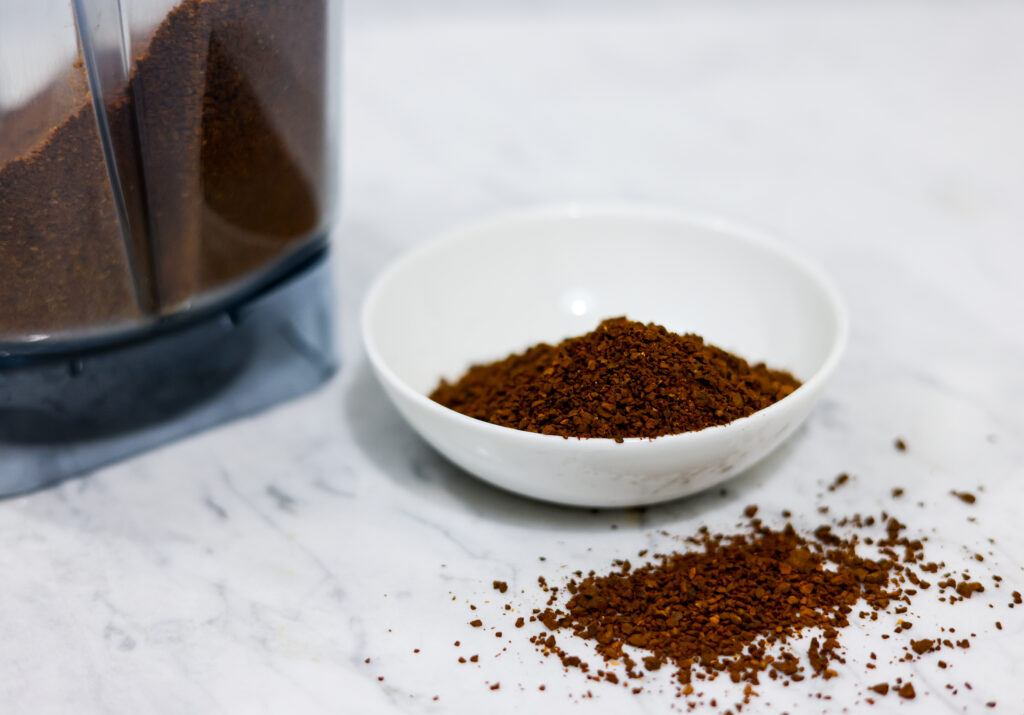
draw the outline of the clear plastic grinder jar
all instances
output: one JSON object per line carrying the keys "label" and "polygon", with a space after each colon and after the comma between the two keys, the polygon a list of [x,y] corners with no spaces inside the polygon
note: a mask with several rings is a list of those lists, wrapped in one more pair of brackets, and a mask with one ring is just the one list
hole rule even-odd
{"label": "clear plastic grinder jar", "polygon": [[338,0],[0,0],[0,493],[27,490],[310,389],[332,372],[330,297],[325,257],[336,197],[340,32]]}

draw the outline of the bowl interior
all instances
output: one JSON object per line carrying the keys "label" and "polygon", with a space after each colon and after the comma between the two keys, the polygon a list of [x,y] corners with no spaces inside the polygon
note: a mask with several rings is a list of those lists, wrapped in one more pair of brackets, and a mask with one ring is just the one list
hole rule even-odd
{"label": "bowl interior", "polygon": [[778,245],[752,232],[719,222],[654,211],[615,209],[563,209],[522,214],[471,226],[426,245],[397,262],[379,278],[365,306],[364,327],[367,344],[393,376],[417,393],[427,395],[442,377],[455,379],[472,364],[498,359],[542,341],[554,342],[591,331],[603,318],[624,315],[634,320],[659,323],[678,333],[692,332],[753,362],[763,361],[807,381],[839,350],[845,328],[842,310],[834,291],[816,271]]}

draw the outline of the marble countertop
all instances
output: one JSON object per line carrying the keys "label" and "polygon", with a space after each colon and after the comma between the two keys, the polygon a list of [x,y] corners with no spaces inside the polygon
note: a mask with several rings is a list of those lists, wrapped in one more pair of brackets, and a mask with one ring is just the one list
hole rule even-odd
{"label": "marble countertop", "polygon": [[[867,684],[912,674],[919,696],[913,701],[883,698],[870,712],[1022,712],[1024,708],[1024,609],[1007,610],[1010,590],[1024,590],[1024,290],[1021,286],[1024,168],[1024,6],[1015,3],[587,2],[387,2],[348,4],[345,47],[344,208],[335,238],[342,370],[314,394],[41,492],[1,502],[0,691],[5,713],[204,713],[661,712],[686,706],[672,696],[667,672],[642,694],[588,680],[540,657],[506,615],[491,582],[507,581],[517,609],[543,603],[537,576],[557,582],[571,569],[601,569],[644,548],[661,548],[702,525],[729,530],[749,503],[771,516],[788,507],[798,524],[816,525],[822,503],[834,514],[888,510],[927,538],[930,557],[967,565],[987,585],[995,573],[1006,579],[959,609],[921,599],[912,617],[922,632],[947,624],[976,634],[969,651],[944,654],[951,668],[939,671],[933,657],[864,674],[866,651],[878,648],[877,632],[856,623],[842,636],[850,655],[838,678],[803,689],[765,685],[747,712],[856,712]],[[770,458],[716,492],[645,510],[593,512],[538,504],[492,489],[443,461],[405,426],[370,374],[358,338],[357,312],[372,277],[398,253],[457,223],[498,211],[572,199],[622,199],[716,212],[771,230],[831,273],[846,299],[853,327],[848,352],[824,400],[803,428]],[[854,479],[835,493],[823,488],[843,470]],[[965,488],[979,496],[972,507],[948,495]],[[473,612],[504,633],[469,628]]]}

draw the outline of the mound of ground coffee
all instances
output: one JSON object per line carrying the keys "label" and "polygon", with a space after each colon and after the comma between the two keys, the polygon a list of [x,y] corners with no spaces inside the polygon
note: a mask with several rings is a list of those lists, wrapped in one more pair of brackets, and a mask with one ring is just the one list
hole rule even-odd
{"label": "mound of ground coffee", "polygon": [[[778,659],[770,654],[773,645],[784,642],[809,629],[820,630],[822,639],[813,639],[806,657],[812,673],[826,678],[833,677],[832,663],[838,660],[838,630],[849,625],[849,617],[858,601],[872,609],[884,609],[904,595],[894,582],[896,569],[905,567],[890,558],[873,559],[860,556],[855,549],[857,540],[837,537],[827,526],[808,537],[797,533],[790,525],[776,531],[757,523],[751,533],[726,536],[703,531],[689,540],[696,550],[662,555],[655,561],[635,569],[621,561],[617,570],[605,575],[592,574],[566,584],[571,596],[562,609],[548,608],[536,616],[549,630],[569,629],[576,636],[595,641],[598,652],[608,660],[625,662],[631,676],[638,677],[637,664],[623,648],[628,645],[647,651],[642,664],[647,671],[667,665],[676,669],[681,684],[690,684],[695,668],[705,677],[727,672],[733,681],[757,684],[760,677],[801,677],[804,667],[799,657],[785,650]],[[886,545],[914,549],[898,537],[901,526],[893,518]],[[550,637],[539,635],[534,641],[546,648]]]}
{"label": "mound of ground coffee", "polygon": [[543,343],[493,363],[475,366],[453,384],[443,380],[430,396],[436,402],[474,418],[517,429],[566,437],[607,438],[656,437],[725,424],[771,405],[794,391],[801,383],[788,372],[770,369],[763,364],[750,365],[744,359],[706,343],[699,335],[678,335],[657,324],[644,324],[621,317],[604,320],[592,333],[565,340],[554,346]]}
{"label": "mound of ground coffee", "polygon": [[[522,664],[524,637],[544,657],[560,665],[572,702],[601,697],[614,687],[645,697],[644,709],[660,712],[759,712],[784,712],[776,697],[810,700],[822,712],[861,712],[862,706],[880,705],[888,712],[900,701],[918,698],[951,704],[950,697],[966,695],[965,712],[970,706],[996,708],[1000,704],[990,683],[964,680],[960,668],[970,659],[999,657],[1020,624],[1002,622],[1024,603],[1024,596],[997,572],[998,548],[992,538],[985,553],[943,542],[936,544],[888,511],[806,520],[784,508],[777,516],[752,504],[743,509],[744,520],[725,533],[702,526],[684,535],[661,530],[643,535],[647,547],[635,552],[636,565],[620,557],[606,569],[585,571],[538,556],[547,573],[535,577],[540,594],[503,562],[495,570],[514,576],[511,582],[487,577],[466,604],[466,630],[452,644],[451,660],[471,673],[460,673],[459,681],[482,670],[479,686],[495,690],[497,673],[503,690],[559,691],[543,682],[514,679],[528,674],[515,666],[498,672],[484,664],[509,657]],[[858,478],[842,472],[832,484],[856,489]],[[938,613],[937,604],[955,607],[960,613]],[[833,678],[857,680],[837,688]],[[830,514],[829,504],[819,504],[818,514]]]}
{"label": "mound of ground coffee", "polygon": [[[705,703],[702,684],[724,676],[737,685],[738,702],[726,712],[738,712],[757,692],[765,677],[788,686],[808,679],[829,680],[842,672],[863,668],[863,680],[870,685],[859,695],[868,705],[889,694],[904,699],[917,698],[912,670],[894,678],[893,667],[931,658],[940,671],[951,667],[945,658],[968,651],[982,629],[961,634],[951,624],[915,622],[914,605],[924,598],[953,605],[967,603],[987,588],[967,567],[956,568],[926,558],[925,539],[908,535],[906,525],[890,514],[844,517],[805,532],[787,523],[775,528],[754,517],[758,510],[752,506],[743,513],[750,519],[745,528],[730,534],[714,533],[704,527],[685,539],[687,549],[661,554],[637,553],[644,563],[634,567],[628,560],[617,560],[606,574],[576,572],[561,586],[550,585],[542,576],[537,582],[549,596],[546,608],[534,608],[529,619],[545,628],[529,639],[543,655],[558,659],[566,669],[581,670],[590,681],[604,681],[641,691],[649,673],[665,668],[675,674],[677,696],[687,699],[688,710]],[[880,634],[867,662],[848,662],[842,638],[854,621],[891,623],[892,632]],[[604,662],[600,665],[572,653],[575,639],[588,640]],[[1005,603],[1011,610],[1023,600],[1016,590]],[[990,587],[1000,589],[1002,577],[992,573]],[[821,697],[823,686],[808,684],[811,694]],[[945,689],[955,696],[958,686],[949,682]],[[883,664],[890,673],[887,679],[876,670]]]}

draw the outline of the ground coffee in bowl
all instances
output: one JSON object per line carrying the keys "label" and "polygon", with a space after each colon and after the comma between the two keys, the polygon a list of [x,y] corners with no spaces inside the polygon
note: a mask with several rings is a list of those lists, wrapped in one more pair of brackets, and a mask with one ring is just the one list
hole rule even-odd
{"label": "ground coffee in bowl", "polygon": [[704,429],[750,415],[784,398],[801,384],[788,372],[768,368],[762,362],[754,365],[691,334],[679,335],[653,323],[644,324],[621,317],[603,320],[593,332],[552,345],[542,343],[493,363],[473,366],[454,383],[442,380],[430,397],[438,403],[472,417],[516,429],[568,437],[607,438],[655,437]]}

